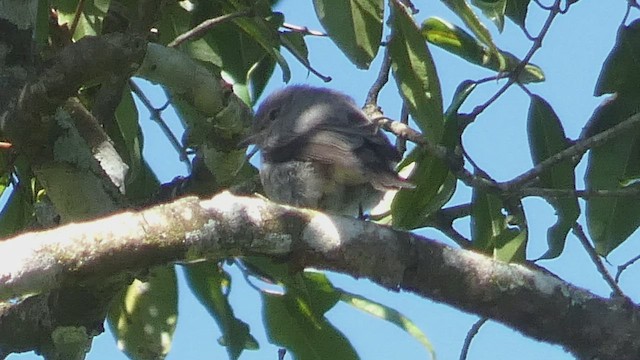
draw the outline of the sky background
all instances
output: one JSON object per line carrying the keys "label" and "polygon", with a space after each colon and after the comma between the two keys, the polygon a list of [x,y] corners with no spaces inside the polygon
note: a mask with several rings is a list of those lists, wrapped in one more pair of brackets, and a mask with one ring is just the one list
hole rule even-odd
{"label": "sky background", "polygon": [[[575,139],[595,108],[603,99],[593,97],[593,91],[602,63],[614,44],[617,29],[625,14],[626,0],[582,0],[570,8],[569,14],[558,16],[543,44],[532,61],[544,70],[547,81],[527,87],[534,93],[543,97],[551,104],[564,125],[567,137]],[[467,151],[481,167],[497,180],[509,180],[532,167],[526,132],[526,120],[529,98],[518,87],[514,86],[467,128],[463,141]],[[422,330],[432,343],[439,359],[457,359],[467,332],[477,317],[411,294],[389,292],[368,281],[331,273],[334,285],[377,301],[402,312]],[[331,322],[348,336],[362,359],[427,359],[429,354],[418,342],[395,326],[340,303],[327,314]],[[303,83],[335,88],[349,94],[361,105],[381,66],[379,56],[368,71],[357,70],[328,38],[307,37],[311,62],[318,71],[334,79],[326,85],[287,55],[292,71],[292,83]],[[216,343],[221,333],[206,311],[189,292],[178,265],[180,280],[179,318],[172,351],[166,359],[226,359],[226,350]],[[537,342],[494,322],[489,322],[482,327],[471,346],[468,359],[574,359],[558,346]],[[262,324],[259,295],[245,283],[237,269],[229,267],[234,280],[230,297],[237,317],[248,323],[260,344],[260,351],[244,351],[242,359],[277,359],[277,347],[268,342]],[[576,239],[570,234],[563,256],[539,263],[568,281],[606,297],[611,292]],[[139,106],[140,118],[145,134],[145,156],[162,182],[169,181],[178,174],[186,175],[186,170],[174,154],[166,153],[170,147],[144,107]],[[446,108],[457,85],[465,79],[478,79],[493,75],[490,71],[470,64],[431,45],[441,85]],[[555,221],[554,210],[543,200],[530,198],[524,201],[530,228],[528,256],[535,259],[546,251],[546,231]],[[282,0],[278,7],[288,23],[321,29],[310,1]],[[527,52],[531,44],[514,24],[508,20],[501,35],[490,25],[495,41],[500,48],[521,57]],[[87,360],[126,359],[116,348],[112,335],[108,331],[96,338]],[[460,25],[460,21],[437,0],[414,1],[419,10],[418,21],[435,15]],[[640,252],[639,236],[635,233],[630,240],[609,256],[611,270]],[[381,95],[381,105],[388,116],[398,118],[400,102],[392,79]],[[640,265],[628,269],[621,279],[622,289],[637,303],[640,299],[640,286],[634,280],[640,276]],[[490,82],[481,86],[467,102],[467,112],[497,91],[503,83]],[[531,33],[536,34],[546,15],[531,4],[527,24]],[[461,186],[449,205],[470,202],[470,190]],[[162,113],[180,139],[181,127],[175,114],[170,109]],[[162,91],[147,84],[142,84],[159,108],[164,102]],[[277,70],[265,93],[283,86],[281,73]],[[438,232],[426,230],[419,233],[449,244],[453,243]],[[582,160],[577,171],[578,188],[584,188],[583,174],[586,161]],[[468,221],[456,222],[456,228],[465,235],[470,234]],[[40,358],[32,354],[10,355],[9,360]]]}

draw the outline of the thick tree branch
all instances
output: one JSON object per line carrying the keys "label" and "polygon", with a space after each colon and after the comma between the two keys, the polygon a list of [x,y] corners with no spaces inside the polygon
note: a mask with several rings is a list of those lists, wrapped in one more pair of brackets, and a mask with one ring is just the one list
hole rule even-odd
{"label": "thick tree branch", "polygon": [[[71,284],[90,284],[96,280],[161,264],[246,255],[285,257],[297,266],[320,268],[368,278],[393,291],[409,291],[503,323],[539,340],[560,344],[580,358],[619,359],[637,359],[640,352],[640,311],[637,306],[619,299],[606,299],[571,285],[539,269],[496,261],[474,252],[452,248],[427,238],[351,218],[328,216],[318,212],[277,205],[257,198],[235,197],[227,192],[205,201],[190,197],[139,212],[127,212],[91,222],[69,225],[48,231],[24,234],[0,243],[0,252],[13,254],[10,261],[0,263],[0,297],[4,299],[45,291]],[[3,320],[5,308],[0,314],[0,334],[11,324]]]}

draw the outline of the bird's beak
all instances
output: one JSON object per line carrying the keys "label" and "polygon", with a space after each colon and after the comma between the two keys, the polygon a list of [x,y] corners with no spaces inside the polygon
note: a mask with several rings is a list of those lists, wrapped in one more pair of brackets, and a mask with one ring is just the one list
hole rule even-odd
{"label": "bird's beak", "polygon": [[259,143],[263,135],[262,132],[256,132],[258,133],[253,133],[247,136],[238,143],[239,148],[240,147],[246,147],[252,144],[256,144]]}

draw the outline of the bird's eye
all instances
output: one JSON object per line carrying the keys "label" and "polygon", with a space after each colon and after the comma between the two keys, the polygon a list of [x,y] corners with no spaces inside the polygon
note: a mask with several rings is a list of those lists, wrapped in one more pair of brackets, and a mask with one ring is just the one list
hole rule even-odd
{"label": "bird's eye", "polygon": [[281,110],[278,106],[278,108],[271,109],[268,114],[268,117],[270,121],[274,121],[279,115]]}

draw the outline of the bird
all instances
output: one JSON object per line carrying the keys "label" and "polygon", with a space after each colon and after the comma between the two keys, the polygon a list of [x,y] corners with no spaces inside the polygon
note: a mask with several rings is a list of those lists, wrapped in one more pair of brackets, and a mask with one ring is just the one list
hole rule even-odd
{"label": "bird", "polygon": [[256,111],[250,135],[242,143],[255,144],[261,155],[260,177],[266,197],[273,201],[298,207],[304,207],[344,215],[359,215],[376,205],[387,191],[415,187],[412,183],[400,177],[395,169],[402,156],[375,123],[370,120],[349,96],[332,89],[302,85],[292,85],[276,91],[263,100]]}

